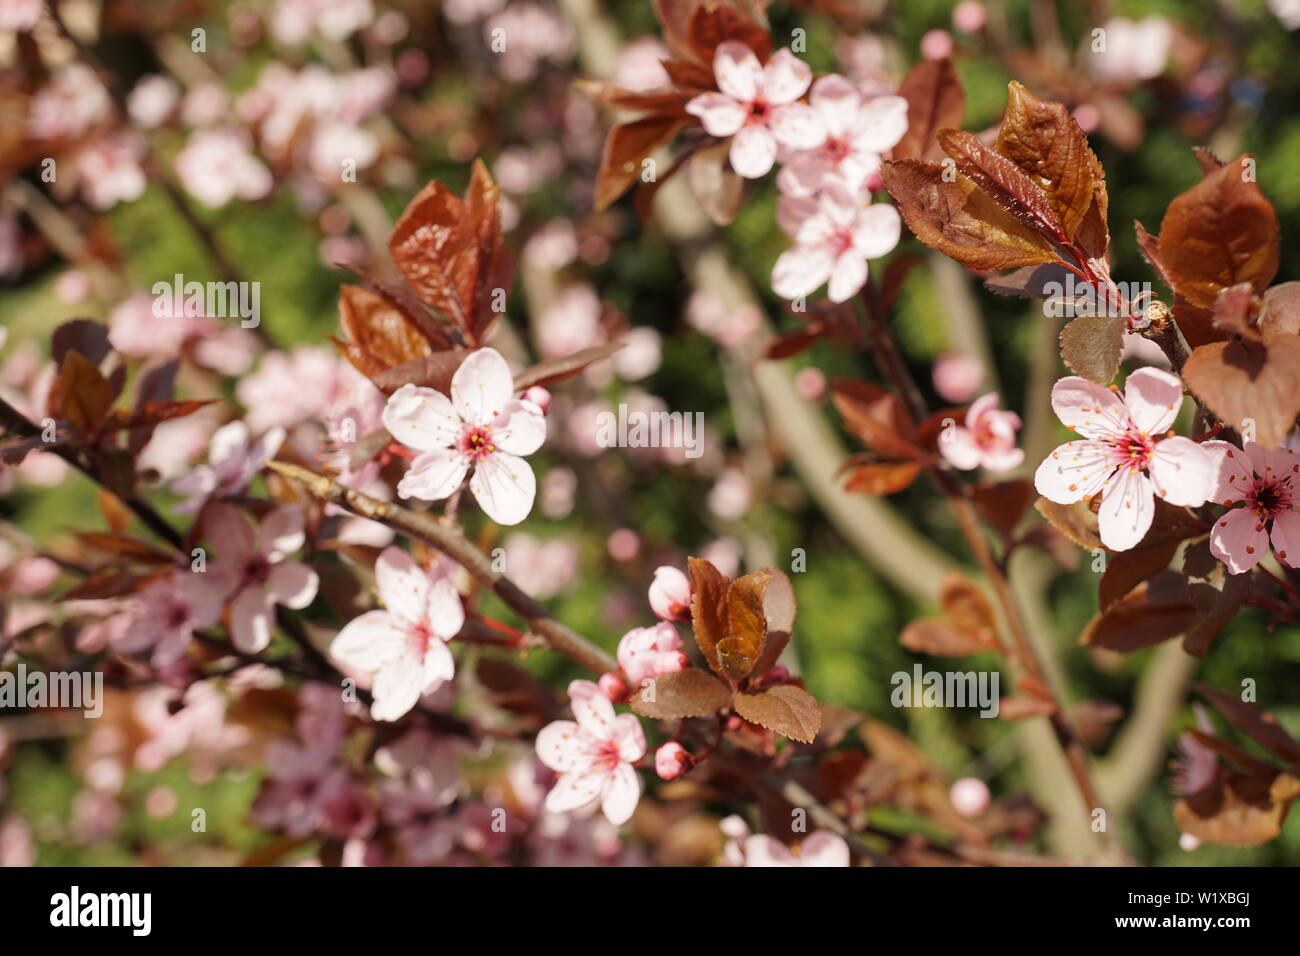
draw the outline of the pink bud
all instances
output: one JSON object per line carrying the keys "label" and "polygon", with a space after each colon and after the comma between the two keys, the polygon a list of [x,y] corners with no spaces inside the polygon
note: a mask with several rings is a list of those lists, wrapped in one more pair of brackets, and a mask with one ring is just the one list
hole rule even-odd
{"label": "pink bud", "polygon": [[542,414],[548,413],[552,398],[551,393],[546,389],[540,386],[532,386],[525,391],[522,396],[522,400],[530,402],[536,406]]}
{"label": "pink bud", "polygon": [[1073,116],[1082,131],[1086,134],[1094,132],[1101,123],[1101,114],[1098,108],[1090,103],[1080,103],[1073,112]]}
{"label": "pink bud", "polygon": [[979,359],[970,355],[959,353],[946,353],[936,358],[932,371],[932,378],[935,389],[945,401],[960,404],[967,402],[975,396],[984,380],[984,368]]}
{"label": "pink bud", "polygon": [[973,33],[982,29],[986,21],[986,11],[982,3],[972,0],[964,0],[954,8],[952,19],[954,26],[962,32]]}
{"label": "pink bud", "polygon": [[818,368],[810,366],[798,371],[794,377],[794,387],[801,397],[808,401],[818,401],[824,396],[827,385],[825,375]]}
{"label": "pink bud", "polygon": [[648,592],[649,602],[656,615],[665,621],[685,621],[690,619],[691,591],[689,579],[681,570],[671,566],[661,566],[655,570],[653,580]]}
{"label": "pink bud", "polygon": [[976,778],[961,778],[952,785],[949,794],[950,803],[959,815],[969,818],[977,817],[986,811],[990,803],[990,791],[984,782]]}
{"label": "pink bud", "polygon": [[674,780],[690,769],[694,762],[691,756],[679,742],[669,741],[661,746],[656,752],[655,759],[655,768],[658,775],[665,780]]}
{"label": "pink bud", "polygon": [[954,44],[952,37],[947,31],[940,29],[935,29],[927,32],[920,41],[920,51],[923,57],[928,60],[937,60],[952,56]]}
{"label": "pink bud", "polygon": [[617,674],[607,672],[599,678],[598,685],[602,693],[612,702],[618,702],[626,699],[629,692],[626,682]]}

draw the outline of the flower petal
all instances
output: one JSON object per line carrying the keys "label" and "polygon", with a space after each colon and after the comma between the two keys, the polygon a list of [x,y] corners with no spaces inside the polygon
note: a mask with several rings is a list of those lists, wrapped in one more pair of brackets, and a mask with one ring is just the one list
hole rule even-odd
{"label": "flower petal", "polygon": [[497,451],[478,462],[470,482],[470,488],[477,502],[488,517],[502,526],[517,524],[529,515],[533,504],[536,491],[536,480],[532,469],[523,458],[501,451]]}
{"label": "flower petal", "polygon": [[300,549],[305,542],[304,519],[303,508],[299,505],[286,505],[273,510],[263,519],[258,531],[258,545],[261,552],[273,563],[277,562]]}
{"label": "flower petal", "polygon": [[241,590],[230,606],[231,638],[235,647],[242,652],[250,654],[259,653],[270,644],[272,603],[270,596],[261,586],[248,586]]}
{"label": "flower petal", "polygon": [[397,486],[397,491],[400,497],[432,501],[441,500],[451,495],[463,482],[469,466],[468,459],[457,450],[450,448],[438,448],[423,453],[415,458]]}
{"label": "flower petal", "polygon": [[558,720],[550,723],[540,730],[536,738],[535,745],[538,758],[546,766],[559,773],[573,771],[588,763],[587,743],[576,722],[567,720]]}
{"label": "flower petal", "polygon": [[1244,573],[1254,567],[1268,550],[1269,539],[1263,525],[1250,508],[1231,509],[1216,521],[1210,536],[1210,550],[1215,557],[1222,561],[1232,574]]}
{"label": "flower petal", "polygon": [[829,279],[835,262],[829,248],[823,244],[796,244],[781,254],[774,265],[772,277],[773,291],[782,298],[794,299],[811,294]]}
{"label": "flower petal", "polygon": [[410,711],[424,694],[426,686],[424,664],[408,651],[387,664],[376,673],[372,689],[373,699],[371,714],[375,720],[395,721]]}
{"label": "flower petal", "polygon": [[329,649],[329,655],[348,669],[365,673],[375,673],[399,657],[407,646],[407,631],[387,610],[372,610],[355,618],[342,628],[334,639]]}
{"label": "flower petal", "polygon": [[536,411],[536,406],[531,407],[516,399],[512,399],[492,425],[492,440],[497,449],[515,455],[524,456],[536,452],[544,442],[547,431],[546,417]]}
{"label": "flower petal", "polygon": [[422,451],[452,447],[458,440],[463,429],[463,423],[448,397],[435,390],[407,383],[402,386],[389,397],[382,413],[383,424],[396,440],[409,447]]}
{"label": "flower petal", "polygon": [[896,248],[901,236],[901,220],[897,209],[890,204],[881,203],[868,206],[859,213],[853,233],[855,249],[866,258],[877,258],[886,254]]}
{"label": "flower petal", "polygon": [[614,719],[612,739],[622,760],[631,763],[642,759],[646,753],[646,741],[640,720],[633,714],[621,714]]}
{"label": "flower petal", "polygon": [[1216,470],[1219,463],[1216,455],[1190,439],[1179,435],[1155,442],[1149,466],[1149,472],[1155,493],[1173,505],[1191,507],[1201,506],[1214,493],[1216,485]]}
{"label": "flower petal", "polygon": [[863,105],[859,112],[856,124],[858,135],[854,137],[855,148],[881,154],[896,145],[908,128],[908,103],[902,96],[887,95],[874,98]]}
{"label": "flower petal", "polygon": [[780,105],[792,103],[800,98],[808,90],[812,80],[812,71],[808,64],[800,60],[786,47],[775,52],[763,67],[761,83],[763,97],[770,103]]}
{"label": "flower petal", "polygon": [[435,635],[444,640],[449,640],[460,632],[465,620],[463,604],[458,594],[450,581],[444,578],[434,581],[427,591],[427,602],[422,615]]}
{"label": "flower petal", "polygon": [[754,179],[764,177],[771,169],[775,160],[777,149],[776,141],[771,131],[761,125],[746,125],[734,136],[729,151],[729,156],[731,164],[736,173],[745,178]]}
{"label": "flower petal", "polygon": [[587,735],[595,740],[603,741],[612,739],[615,732],[615,713],[611,702],[594,682],[583,680],[572,680],[568,688],[571,708],[580,727]]}
{"label": "flower petal", "polygon": [[828,298],[834,303],[842,303],[856,295],[866,282],[868,275],[868,267],[867,262],[850,249],[836,258],[828,285]]}
{"label": "flower petal", "polygon": [[1087,438],[1104,438],[1125,432],[1130,425],[1129,416],[1123,400],[1109,389],[1076,376],[1071,376],[1058,380],[1052,390],[1052,407],[1063,424]]}
{"label": "flower petal", "polygon": [[552,790],[548,793],[544,803],[546,809],[555,813],[569,812],[589,806],[599,800],[604,789],[607,775],[598,768],[585,767],[574,771],[561,774]]}
{"label": "flower petal", "polygon": [[800,865],[807,867],[850,867],[850,851],[846,842],[836,834],[826,831],[820,831],[811,835],[800,844],[798,858]]}
{"label": "flower petal", "polygon": [[1098,516],[1100,536],[1103,544],[1114,551],[1124,551],[1136,546],[1150,528],[1154,515],[1154,496],[1150,479],[1138,469],[1121,468],[1111,479],[1104,489]]}
{"label": "flower petal", "polygon": [[376,589],[380,600],[388,611],[402,624],[408,625],[423,621],[431,585],[429,574],[417,564],[410,554],[398,547],[393,546],[385,549],[380,555],[375,564]]}
{"label": "flower petal", "polygon": [[452,379],[451,399],[456,412],[463,421],[477,425],[488,425],[501,414],[513,395],[513,377],[505,360],[494,348],[483,348],[474,352],[462,362]]}
{"label": "flower petal", "polygon": [[747,116],[747,110],[743,103],[722,93],[708,92],[696,96],[685,105],[686,112],[699,118],[704,129],[709,135],[722,138],[733,135],[743,127]]}
{"label": "flower petal", "polygon": [[1061,504],[1070,504],[1099,493],[1115,467],[1109,446],[1085,438],[1058,446],[1040,465],[1035,474],[1035,487],[1039,494],[1051,501]]}
{"label": "flower petal", "polygon": [[204,512],[203,530],[216,555],[228,564],[235,565],[241,564],[257,551],[257,540],[252,526],[242,509],[230,504],[217,502],[209,505]]}
{"label": "flower petal", "polygon": [[315,599],[318,589],[319,580],[316,572],[306,564],[298,561],[289,561],[273,566],[267,581],[267,592],[275,602],[296,610],[306,608]]}
{"label": "flower petal", "polygon": [[1271,538],[1274,551],[1280,561],[1290,567],[1300,567],[1300,513],[1288,511],[1273,519]]}
{"label": "flower petal", "polygon": [[820,77],[813,83],[809,97],[810,104],[818,111],[829,134],[838,137],[847,133],[857,120],[861,103],[861,95],[856,86],[845,77],[837,74],[831,74]]}
{"label": "flower petal", "polygon": [[1181,382],[1175,375],[1157,368],[1145,367],[1130,373],[1125,384],[1125,403],[1133,423],[1142,431],[1149,435],[1167,431],[1172,424],[1183,402],[1183,391]]}
{"label": "flower petal", "polygon": [[715,79],[721,92],[745,104],[754,100],[758,93],[759,81],[763,74],[762,66],[752,49],[745,44],[734,40],[728,40],[718,45],[715,51],[713,67]]}
{"label": "flower petal", "polygon": [[602,809],[607,820],[614,825],[620,825],[630,819],[636,808],[641,794],[641,784],[638,774],[629,764],[621,763],[604,779],[602,797]]}
{"label": "flower petal", "polygon": [[440,640],[431,640],[426,649],[423,662],[424,686],[422,690],[422,695],[431,692],[444,682],[453,679],[455,671],[455,663],[453,654],[447,644]]}
{"label": "flower petal", "polygon": [[813,149],[821,145],[826,139],[826,130],[820,114],[814,108],[802,103],[792,103],[776,111],[771,122],[771,132],[778,143],[791,149],[804,150]]}

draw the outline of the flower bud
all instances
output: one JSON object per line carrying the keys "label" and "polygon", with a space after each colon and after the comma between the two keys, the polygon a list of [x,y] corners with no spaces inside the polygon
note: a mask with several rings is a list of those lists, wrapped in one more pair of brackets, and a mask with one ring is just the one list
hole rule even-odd
{"label": "flower bud", "polygon": [[629,689],[625,681],[618,675],[608,671],[599,678],[598,685],[602,693],[612,702],[618,702],[626,699]]}
{"label": "flower bud", "polygon": [[521,400],[529,402],[536,406],[539,411],[544,415],[548,412],[552,398],[551,393],[546,389],[540,386],[532,386],[525,391],[521,397]]}
{"label": "flower bud", "polygon": [[976,778],[962,778],[953,783],[949,793],[949,801],[958,814],[967,818],[974,818],[984,813],[990,805],[990,790],[984,782]]}
{"label": "flower bud", "polygon": [[655,768],[658,775],[665,780],[674,780],[690,769],[694,762],[691,756],[678,741],[670,741],[663,745],[656,751],[655,760]]}
{"label": "flower bud", "polygon": [[691,595],[691,588],[689,580],[683,572],[673,566],[662,566],[656,569],[648,594],[650,604],[657,616],[666,621],[685,621],[690,619]]}

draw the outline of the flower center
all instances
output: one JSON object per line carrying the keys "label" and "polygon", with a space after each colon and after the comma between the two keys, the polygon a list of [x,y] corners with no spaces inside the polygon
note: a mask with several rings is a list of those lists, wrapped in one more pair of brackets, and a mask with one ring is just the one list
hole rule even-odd
{"label": "flower center", "polygon": [[1293,495],[1289,480],[1272,478],[1257,479],[1247,498],[1248,505],[1261,521],[1275,518],[1289,510],[1293,502]]}
{"label": "flower center", "polygon": [[491,428],[484,426],[468,426],[463,432],[458,446],[461,453],[475,463],[497,451],[492,436]]}
{"label": "flower center", "polygon": [[271,566],[263,555],[254,555],[247,560],[243,569],[243,575],[246,582],[260,584],[264,584],[269,577]]}
{"label": "flower center", "polygon": [[408,638],[413,648],[420,657],[424,656],[434,635],[427,622],[421,621],[413,626],[408,634]]}
{"label": "flower center", "polygon": [[826,158],[834,165],[838,165],[850,155],[850,146],[846,139],[839,137],[830,137],[825,142],[824,149]]}
{"label": "flower center", "polygon": [[757,124],[766,124],[770,117],[771,109],[770,104],[760,98],[752,101],[749,105],[749,122]]}
{"label": "flower center", "polygon": [[189,608],[183,604],[177,603],[169,606],[164,616],[166,623],[167,629],[176,629],[186,624],[189,620]]}
{"label": "flower center", "polygon": [[1155,444],[1147,434],[1131,430],[1113,441],[1113,447],[1120,467],[1126,467],[1132,470],[1144,470],[1148,467]]}
{"label": "flower center", "polygon": [[607,772],[611,772],[620,764],[620,757],[617,746],[613,741],[601,741],[594,747],[593,756],[594,765]]}

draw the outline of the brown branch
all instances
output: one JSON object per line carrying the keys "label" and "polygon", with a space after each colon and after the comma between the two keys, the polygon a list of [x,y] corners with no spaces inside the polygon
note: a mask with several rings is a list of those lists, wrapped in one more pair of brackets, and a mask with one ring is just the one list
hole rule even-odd
{"label": "brown branch", "polygon": [[317,499],[337,505],[356,515],[381,523],[411,538],[424,542],[450,557],[467,570],[476,581],[493,592],[510,608],[527,621],[529,628],[546,641],[548,646],[597,674],[618,671],[617,662],[606,652],[551,616],[544,606],[524,592],[506,576],[494,570],[490,559],[466,538],[458,528],[440,523],[436,518],[364,494],[308,469],[281,461],[271,461],[267,466],[284,477],[300,485]]}

